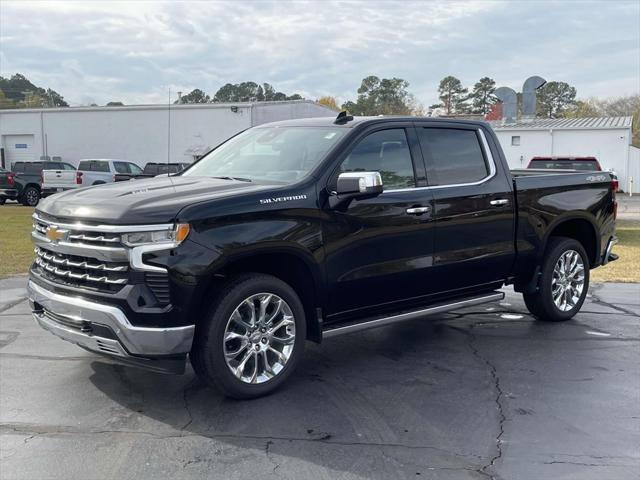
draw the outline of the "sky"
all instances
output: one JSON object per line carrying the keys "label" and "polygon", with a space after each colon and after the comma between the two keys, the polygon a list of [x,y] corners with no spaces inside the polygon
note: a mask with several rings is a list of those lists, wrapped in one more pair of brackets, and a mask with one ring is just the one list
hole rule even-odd
{"label": "sky", "polygon": [[57,90],[71,105],[104,104],[109,101],[121,101],[127,104],[167,103],[170,98],[198,87],[212,96],[221,85],[246,81],[267,82],[286,94],[299,93],[312,100],[324,95],[336,96],[340,102],[356,98],[361,79],[370,75],[405,78],[410,84],[409,90],[426,106],[436,103],[438,83],[445,75],[456,75],[469,88],[483,76],[493,77],[498,85],[521,91],[523,81],[531,75],[569,83],[577,88],[579,98],[620,96],[640,93],[640,0],[583,1],[579,0],[449,1],[346,1],[274,2],[265,0],[221,2],[192,1],[176,2],[136,1],[47,1],[37,2],[0,0],[0,75],[6,77],[19,71],[37,85]]}

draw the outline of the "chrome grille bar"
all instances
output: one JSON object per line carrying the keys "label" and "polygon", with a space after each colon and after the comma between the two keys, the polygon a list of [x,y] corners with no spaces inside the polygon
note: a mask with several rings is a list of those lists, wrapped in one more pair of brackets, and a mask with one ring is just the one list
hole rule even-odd
{"label": "chrome grille bar", "polygon": [[94,270],[101,270],[109,272],[124,272],[128,270],[128,265],[111,266],[103,263],[99,264],[94,264],[83,261],[78,261],[76,262],[64,257],[58,256],[52,253],[47,253],[46,250],[36,247],[35,251],[37,255],[45,260],[53,263],[59,265],[78,268],[82,268]]}
{"label": "chrome grille bar", "polygon": [[117,278],[115,279],[104,276],[99,277],[93,276],[87,273],[75,273],[69,270],[65,270],[49,263],[41,257],[37,257],[35,261],[36,264],[48,272],[52,273],[57,276],[64,277],[74,280],[86,281],[100,283],[119,285],[123,285],[127,283],[127,278]]}

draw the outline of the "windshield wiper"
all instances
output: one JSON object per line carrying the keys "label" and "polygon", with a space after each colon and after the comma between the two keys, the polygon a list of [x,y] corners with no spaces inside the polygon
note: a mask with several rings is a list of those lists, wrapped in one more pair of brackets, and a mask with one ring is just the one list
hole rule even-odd
{"label": "windshield wiper", "polygon": [[248,182],[252,182],[252,180],[248,178],[239,177],[223,176],[214,176],[210,178],[213,178],[227,180],[232,180]]}

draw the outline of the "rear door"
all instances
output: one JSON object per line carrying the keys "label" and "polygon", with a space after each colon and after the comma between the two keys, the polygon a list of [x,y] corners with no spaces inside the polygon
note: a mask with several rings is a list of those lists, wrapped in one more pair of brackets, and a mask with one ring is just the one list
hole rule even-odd
{"label": "rear door", "polygon": [[444,124],[415,124],[427,169],[427,180],[433,193],[435,230],[434,245],[434,273],[437,279],[437,288],[440,293],[454,293],[463,289],[483,289],[503,281],[509,273],[515,256],[514,237],[514,200],[511,182],[501,163],[492,155],[486,135],[479,126],[458,123]]}
{"label": "rear door", "polygon": [[328,321],[340,314],[364,314],[368,307],[396,309],[402,303],[414,301],[429,291],[433,249],[433,232],[431,218],[431,193],[424,182],[424,165],[413,127],[410,121],[407,125],[377,126],[365,132],[346,151],[328,186],[330,192],[334,187],[338,174],[342,172],[377,171],[382,175],[384,192],[374,198],[352,201],[347,207],[328,211],[323,229],[326,257],[325,265],[329,288]]}

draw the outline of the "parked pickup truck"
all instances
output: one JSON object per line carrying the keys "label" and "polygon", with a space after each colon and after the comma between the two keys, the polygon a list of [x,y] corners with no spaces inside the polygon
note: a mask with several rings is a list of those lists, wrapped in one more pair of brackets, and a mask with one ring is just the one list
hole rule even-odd
{"label": "parked pickup truck", "polygon": [[142,173],[142,169],[134,163],[125,160],[103,159],[87,159],[79,161],[77,185],[82,186],[92,186],[115,182],[118,175],[121,180],[127,180]]}
{"label": "parked pickup truck", "polygon": [[183,170],[191,164],[187,163],[163,163],[149,162],[144,167],[141,173],[136,175],[128,174],[116,174],[115,178],[115,182],[135,179],[148,178],[154,177],[160,175],[165,175],[177,173]]}
{"label": "parked pickup truck", "polygon": [[44,197],[67,190],[79,187],[80,178],[75,167],[74,166],[64,163],[61,168],[48,170],[42,170],[41,175],[41,196]]}
{"label": "parked pickup truck", "polygon": [[[15,196],[11,192],[11,187],[8,195],[1,195],[6,199],[14,199],[26,206],[36,206],[40,200],[41,194],[42,171],[48,169],[73,169],[74,167],[68,163],[57,161],[43,161],[25,162],[19,161],[12,165],[11,183],[15,190]],[[2,177],[0,177],[0,189],[4,189],[2,185]]]}
{"label": "parked pickup truck", "polygon": [[4,205],[7,199],[16,200],[18,193],[16,187],[14,178],[15,174],[7,170],[0,168],[0,205]]}
{"label": "parked pickup truck", "polygon": [[36,322],[59,337],[123,362],[166,372],[183,372],[187,355],[198,375],[231,397],[248,398],[266,394],[282,384],[301,360],[306,340],[314,341],[502,299],[501,286],[513,284],[536,319],[551,321],[570,320],[580,309],[587,293],[590,270],[614,259],[616,200],[608,172],[510,172],[496,136],[486,122],[404,117],[355,118],[342,113],[335,119],[321,118],[285,121],[251,128],[226,141],[181,174],[61,193],[44,200],[33,215],[33,234],[37,255],[27,286]]}

